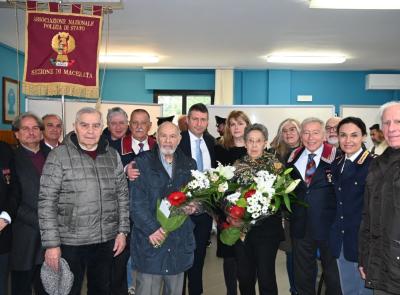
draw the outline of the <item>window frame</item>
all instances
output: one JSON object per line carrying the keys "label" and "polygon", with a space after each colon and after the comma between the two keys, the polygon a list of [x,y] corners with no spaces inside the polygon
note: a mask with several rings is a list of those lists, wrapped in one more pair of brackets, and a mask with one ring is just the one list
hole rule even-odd
{"label": "window frame", "polygon": [[214,101],[215,91],[213,90],[154,90],[153,95],[153,103],[158,103],[158,96],[182,96],[182,114],[186,115],[187,101],[187,96],[201,95],[206,96],[210,96],[211,98],[211,105],[214,105]]}

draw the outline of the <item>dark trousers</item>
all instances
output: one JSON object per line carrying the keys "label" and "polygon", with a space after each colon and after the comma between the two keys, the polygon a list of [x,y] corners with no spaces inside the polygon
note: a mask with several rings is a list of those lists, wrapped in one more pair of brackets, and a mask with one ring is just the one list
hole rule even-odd
{"label": "dark trousers", "polygon": [[290,292],[296,294],[298,293],[296,287],[295,288],[294,273],[294,264],[293,253],[291,252],[286,252],[286,265],[288,276],[290,287]]}
{"label": "dark trousers", "polygon": [[110,272],[112,264],[114,240],[112,240],[107,242],[96,244],[80,246],[73,246],[61,245],[62,257],[67,261],[74,276],[74,282],[69,295],[80,295],[84,276],[86,269],[87,275],[87,295],[110,295],[110,280],[111,276]]}
{"label": "dark trousers", "polygon": [[237,270],[239,283],[239,287],[241,295],[255,295],[256,293],[255,286],[258,278],[259,292],[260,295],[277,295],[278,291],[276,279],[275,266],[275,262],[280,240],[279,238],[274,239],[274,237],[258,237],[254,235],[243,242],[239,241],[235,244],[235,248],[237,263]]}
{"label": "dark trousers", "polygon": [[130,243],[128,238],[127,240],[127,245],[122,253],[114,258],[112,263],[111,280],[111,295],[125,295],[128,293],[127,272],[127,263],[129,259],[130,255],[129,247]]}
{"label": "dark trousers", "polygon": [[6,254],[0,254],[0,295],[6,295],[8,291],[7,288],[8,288],[8,284],[9,264],[9,253],[4,253]]}
{"label": "dark trousers", "polygon": [[326,287],[326,295],[341,295],[341,289],[339,275],[336,260],[331,253],[328,245],[328,241],[324,240],[315,240],[308,236],[301,239],[292,238],[293,248],[294,265],[295,285],[298,293],[302,295],[316,295],[316,286],[315,274],[317,271],[317,262],[316,257],[317,249],[319,249]]}
{"label": "dark trousers", "polygon": [[223,260],[223,266],[224,278],[227,291],[227,295],[237,295],[237,261],[235,257],[224,257]]}
{"label": "dark trousers", "polygon": [[188,281],[188,291],[189,295],[199,295],[203,293],[202,275],[208,240],[209,240],[212,226],[212,218],[208,214],[204,213],[196,216],[191,216],[191,219],[195,225],[194,232],[196,243],[196,248],[194,252],[194,261],[192,267],[186,272],[185,277],[183,292],[185,295],[186,276]]}
{"label": "dark trousers", "polygon": [[48,295],[44,290],[40,277],[40,271],[41,265],[35,265],[32,270],[24,271],[12,271],[11,276],[11,283],[12,295],[32,295],[32,285],[36,295]]}

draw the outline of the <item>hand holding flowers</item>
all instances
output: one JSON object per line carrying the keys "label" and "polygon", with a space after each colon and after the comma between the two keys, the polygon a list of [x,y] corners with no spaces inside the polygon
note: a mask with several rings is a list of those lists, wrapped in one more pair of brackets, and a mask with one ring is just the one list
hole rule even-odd
{"label": "hand holding flowers", "polygon": [[217,168],[203,172],[192,170],[192,180],[180,191],[174,192],[170,194],[165,198],[158,202],[157,211],[157,219],[165,233],[165,239],[171,231],[176,230],[183,225],[188,215],[207,211],[213,208],[218,200],[222,199],[226,191],[235,189],[239,186],[237,184],[229,181],[234,175],[235,168],[231,166],[222,166],[220,163]]}
{"label": "hand holding flowers", "polygon": [[265,170],[258,171],[251,181],[247,177],[246,184],[242,186],[239,190],[232,194],[226,196],[226,204],[227,222],[223,227],[220,237],[221,241],[228,245],[232,245],[249,230],[250,226],[262,219],[277,213],[283,204],[288,211],[291,212],[291,203],[298,202],[293,193],[300,180],[293,180],[290,176],[291,168],[276,175]]}

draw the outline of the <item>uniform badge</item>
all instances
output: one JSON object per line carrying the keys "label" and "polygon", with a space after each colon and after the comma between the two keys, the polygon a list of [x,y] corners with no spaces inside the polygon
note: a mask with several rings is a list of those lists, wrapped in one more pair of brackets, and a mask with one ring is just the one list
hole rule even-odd
{"label": "uniform badge", "polygon": [[328,183],[332,183],[332,179],[333,177],[332,173],[330,169],[326,169],[325,171],[326,177]]}
{"label": "uniform badge", "polygon": [[3,177],[6,184],[9,185],[11,181],[11,173],[10,169],[6,168],[4,169],[2,169]]}

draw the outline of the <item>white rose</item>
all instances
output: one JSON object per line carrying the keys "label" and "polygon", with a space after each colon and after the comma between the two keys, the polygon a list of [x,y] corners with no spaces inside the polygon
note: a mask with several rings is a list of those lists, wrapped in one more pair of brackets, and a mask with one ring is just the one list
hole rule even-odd
{"label": "white rose", "polygon": [[214,182],[218,181],[219,177],[218,174],[214,173],[211,173],[210,175],[210,179],[213,183]]}
{"label": "white rose", "polygon": [[226,182],[219,184],[218,188],[218,192],[222,192],[221,193],[225,192],[228,188],[228,183]]}

